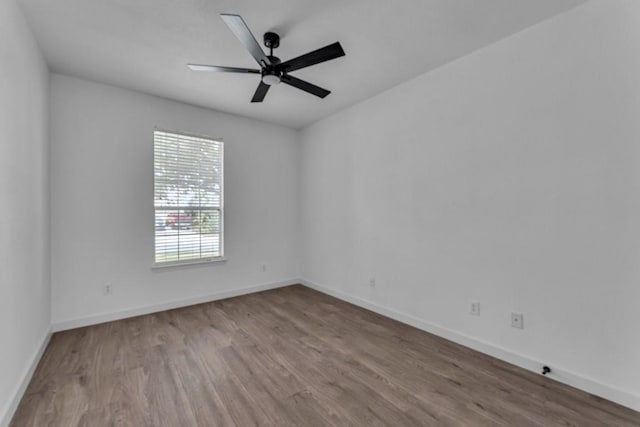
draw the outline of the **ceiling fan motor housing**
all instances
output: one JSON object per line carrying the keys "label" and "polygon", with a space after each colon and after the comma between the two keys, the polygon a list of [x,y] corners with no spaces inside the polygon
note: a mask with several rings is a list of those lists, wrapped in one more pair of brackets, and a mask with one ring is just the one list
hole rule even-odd
{"label": "ceiling fan motor housing", "polygon": [[281,79],[282,73],[275,69],[271,67],[267,68],[263,68],[261,73],[262,75],[262,80],[265,84],[270,85],[275,85],[280,83]]}
{"label": "ceiling fan motor housing", "polygon": [[[282,72],[278,69],[277,65],[281,63],[280,59],[274,56],[267,56],[271,62],[271,66],[264,66],[261,70],[262,80],[265,84],[270,85],[275,85],[280,83],[282,75]],[[265,38],[266,40],[266,33]]]}

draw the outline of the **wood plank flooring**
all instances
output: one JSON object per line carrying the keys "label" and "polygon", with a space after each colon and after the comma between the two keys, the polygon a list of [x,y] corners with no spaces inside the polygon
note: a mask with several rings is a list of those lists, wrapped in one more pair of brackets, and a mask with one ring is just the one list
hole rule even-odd
{"label": "wood plank flooring", "polygon": [[301,286],[288,287],[54,334],[12,422],[12,426],[419,426],[640,426],[640,413],[633,411]]}

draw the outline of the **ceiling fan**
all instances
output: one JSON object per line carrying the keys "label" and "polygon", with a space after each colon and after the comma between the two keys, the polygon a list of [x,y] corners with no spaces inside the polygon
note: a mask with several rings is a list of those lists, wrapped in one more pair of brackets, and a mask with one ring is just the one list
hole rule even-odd
{"label": "ceiling fan", "polygon": [[290,75],[289,73],[306,67],[334,59],[346,55],[339,42],[334,43],[324,47],[284,62],[277,57],[273,56],[273,49],[278,48],[280,43],[280,36],[272,31],[264,34],[264,44],[270,50],[270,54],[266,55],[240,15],[230,14],[221,14],[222,19],[258,63],[261,69],[254,69],[196,64],[187,64],[190,69],[196,71],[205,71],[261,74],[261,80],[256,90],[251,102],[262,102],[271,86],[284,83],[319,97],[324,98],[332,92]]}

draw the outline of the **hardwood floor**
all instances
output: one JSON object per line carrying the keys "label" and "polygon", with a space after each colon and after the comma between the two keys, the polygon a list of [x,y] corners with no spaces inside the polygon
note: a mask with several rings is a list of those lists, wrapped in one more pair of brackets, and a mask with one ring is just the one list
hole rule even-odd
{"label": "hardwood floor", "polygon": [[612,403],[301,286],[300,285],[58,333],[53,336],[13,420],[11,426],[323,426],[327,425],[346,426],[640,426],[640,414]]}

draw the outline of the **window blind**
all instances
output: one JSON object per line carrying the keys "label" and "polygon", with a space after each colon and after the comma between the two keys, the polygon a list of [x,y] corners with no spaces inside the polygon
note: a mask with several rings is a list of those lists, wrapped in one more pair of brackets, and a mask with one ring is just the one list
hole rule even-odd
{"label": "window blind", "polygon": [[213,260],[223,256],[223,142],[208,138],[157,130],[154,134],[154,197],[155,219],[155,264],[178,264],[188,262]]}

